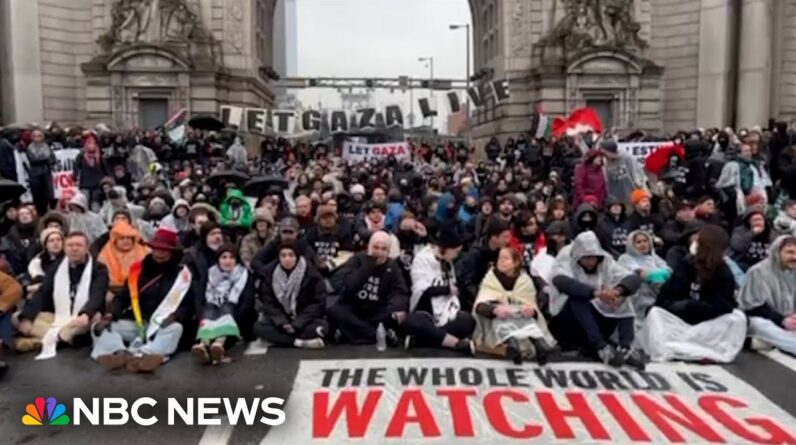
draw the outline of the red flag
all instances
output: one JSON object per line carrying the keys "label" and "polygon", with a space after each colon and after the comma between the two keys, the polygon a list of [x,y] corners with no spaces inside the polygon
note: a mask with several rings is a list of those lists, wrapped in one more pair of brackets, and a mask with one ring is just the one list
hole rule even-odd
{"label": "red flag", "polygon": [[603,125],[597,113],[591,108],[584,107],[574,110],[566,119],[558,118],[554,120],[552,129],[554,137],[559,138],[565,135],[574,135],[591,131],[595,133],[603,133]]}
{"label": "red flag", "polygon": [[676,145],[670,141],[662,142],[660,146],[656,148],[654,152],[647,156],[644,163],[644,168],[657,176],[659,176],[663,170],[669,163],[669,158],[674,155],[678,156],[681,160],[685,160],[685,151],[682,145]]}

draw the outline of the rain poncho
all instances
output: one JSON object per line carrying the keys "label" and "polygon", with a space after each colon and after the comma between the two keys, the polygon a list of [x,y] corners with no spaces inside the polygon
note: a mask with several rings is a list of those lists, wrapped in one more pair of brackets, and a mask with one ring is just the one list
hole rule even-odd
{"label": "rain poncho", "polygon": [[234,142],[227,150],[226,155],[229,160],[233,163],[234,167],[245,167],[247,163],[248,153],[245,147],[241,143],[240,138],[235,138]]}
{"label": "rain poncho", "polygon": [[[431,288],[444,288],[449,289],[457,284],[452,264],[444,265],[442,260],[436,258],[433,246],[427,246],[418,252],[412,263],[411,270],[412,286],[410,304],[410,311],[415,311],[424,295]],[[458,296],[448,292],[428,297],[436,326],[443,326],[455,319],[461,307]],[[442,269],[447,265],[447,270]]]}
{"label": "rain poncho", "polygon": [[[170,214],[163,218],[160,225],[161,227],[165,227],[177,232],[185,232],[190,230],[190,223],[189,219],[190,205],[185,199],[179,199],[175,201]],[[183,206],[186,210],[185,216],[181,218],[177,216],[177,209]]]}
{"label": "rain poncho", "polygon": [[[251,227],[253,220],[253,213],[251,204],[246,199],[240,189],[229,189],[227,196],[220,206],[221,220],[221,224],[225,226],[230,225],[235,225],[247,228]],[[231,204],[236,200],[240,202],[240,206],[236,207]]]}
{"label": "rain poncho", "polygon": [[[588,231],[579,234],[571,245],[564,247],[557,257],[550,274],[551,278],[562,275],[599,289],[616,287],[626,276],[633,274],[628,270],[620,265],[606,252],[601,247],[598,239],[594,232]],[[635,313],[629,298],[623,297],[616,306],[610,306],[597,299],[592,299],[591,302],[598,312],[607,317],[616,318],[632,317]],[[552,315],[557,315],[564,307],[569,297],[565,294],[559,292],[556,287],[552,286],[550,309]],[[603,257],[595,272],[590,274],[585,271],[578,261],[585,256],[595,256]]]}
{"label": "rain poncho", "polygon": [[[628,237],[626,243],[626,252],[619,257],[618,263],[629,270],[637,272],[642,270],[646,273],[646,277],[633,300],[634,309],[636,313],[636,331],[638,332],[645,317],[647,309],[654,304],[661,287],[671,275],[671,269],[667,266],[666,262],[655,253],[653,248],[654,244],[648,232],[644,231],[634,231]],[[642,254],[635,248],[633,240],[638,236],[647,236],[651,250],[649,254]]]}
{"label": "rain poncho", "polygon": [[788,237],[783,236],[776,239],[771,246],[768,258],[755,265],[748,271],[745,284],[741,290],[739,298],[740,308],[744,310],[751,310],[766,305],[780,314],[786,316],[794,313],[796,294],[796,271],[784,269],[780,261],[779,251],[783,241]]}

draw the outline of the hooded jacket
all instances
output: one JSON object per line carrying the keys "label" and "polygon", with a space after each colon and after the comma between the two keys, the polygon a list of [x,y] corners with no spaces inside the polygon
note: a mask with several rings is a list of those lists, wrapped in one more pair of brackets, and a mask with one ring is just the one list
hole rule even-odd
{"label": "hooded jacket", "polygon": [[[251,205],[246,199],[241,190],[237,189],[230,189],[226,197],[220,206],[221,220],[221,225],[235,225],[247,228],[250,228],[253,222],[253,213]],[[237,200],[241,202],[240,208],[234,209],[231,204],[232,200]]]}
{"label": "hooded jacket", "polygon": [[600,150],[592,149],[587,152],[584,157],[583,162],[576,166],[574,172],[574,188],[573,207],[578,208],[582,203],[586,195],[592,195],[596,197],[598,204],[601,208],[607,197],[607,189],[605,175],[602,165],[593,164],[594,159],[600,156]]}
{"label": "hooded jacket", "polygon": [[[149,249],[142,244],[140,233],[134,228],[123,220],[116,222],[111,230],[108,243],[101,250],[98,257],[98,262],[105,264],[108,269],[109,287],[116,288],[123,286],[128,277],[130,269],[133,264],[142,260],[149,253]],[[116,248],[116,241],[121,237],[129,237],[133,238],[133,245],[129,252],[122,252]]]}
{"label": "hooded jacket", "polygon": [[783,241],[789,236],[783,236],[776,239],[771,245],[768,258],[750,268],[747,274],[746,281],[740,292],[739,299],[741,309],[745,310],[749,316],[756,316],[765,318],[773,322],[780,327],[784,318],[793,314],[796,307],[796,271],[786,269],[780,260],[780,251]]}
{"label": "hooded jacket", "polygon": [[[190,205],[185,199],[179,199],[175,201],[170,214],[163,218],[159,227],[165,227],[177,232],[184,232],[190,230],[190,223],[189,219]],[[182,218],[177,216],[177,209],[181,207],[186,208],[186,214]]]}
{"label": "hooded jacket", "polygon": [[[553,287],[551,293],[550,310],[553,315],[557,315],[566,304],[570,297],[582,301],[590,301],[597,311],[606,317],[615,318],[621,318],[632,317],[635,313],[629,297],[637,292],[641,284],[640,278],[635,274],[621,266],[606,252],[601,248],[598,238],[593,232],[587,231],[578,235],[571,245],[565,247],[556,258],[551,273]],[[623,299],[615,306],[610,306],[595,298],[594,291],[605,288],[618,288],[622,293]],[[579,264],[579,260],[586,256],[593,256],[602,257],[593,273],[588,272]]]}
{"label": "hooded jacket", "polygon": [[765,229],[759,234],[754,234],[751,229],[750,224],[750,220],[753,215],[758,214],[766,217],[762,212],[753,211],[745,214],[740,225],[735,228],[730,241],[731,257],[738,265],[742,270],[747,271],[751,267],[758,263],[767,257],[771,242],[774,238],[770,224],[767,219]]}
{"label": "hooded jacket", "polygon": [[87,198],[81,193],[77,193],[68,203],[80,208],[84,211],[81,213],[70,212],[67,216],[68,224],[71,231],[80,231],[87,235],[90,242],[93,242],[108,231],[107,226],[99,215],[89,210]]}
{"label": "hooded jacket", "polygon": [[488,238],[485,237],[480,243],[473,245],[466,254],[461,256],[456,268],[458,274],[457,279],[459,286],[459,297],[461,302],[462,310],[470,311],[477,295],[478,289],[483,279],[489,270],[496,262],[499,254],[499,250],[490,250]]}
{"label": "hooded jacket", "polygon": [[599,216],[597,211],[593,205],[586,203],[579,206],[571,223],[571,235],[574,237],[583,232],[588,231],[594,231],[597,227]]}
{"label": "hooded jacket", "polygon": [[339,303],[352,307],[356,313],[367,318],[371,318],[383,312],[406,312],[409,305],[409,292],[403,278],[400,266],[393,260],[389,260],[384,264],[378,266],[373,258],[368,256],[366,252],[360,252],[351,257],[330,279],[333,287],[340,297]]}
{"label": "hooded jacket", "polygon": [[630,156],[620,152],[616,158],[606,158],[605,169],[605,174],[607,178],[607,190],[609,199],[616,199],[624,201],[631,195],[632,191],[643,186],[646,179],[641,166],[635,159]]}
{"label": "hooded jacket", "polygon": [[326,301],[326,288],[323,278],[315,267],[308,263],[296,300],[296,315],[295,320],[290,316],[275,293],[273,287],[273,277],[275,269],[280,266],[278,262],[274,262],[264,270],[260,292],[264,317],[269,319],[274,326],[282,326],[289,323],[299,332],[312,322],[323,318]]}
{"label": "hooded jacket", "polygon": [[606,210],[615,203],[622,205],[622,212],[617,216],[613,215],[607,210],[599,222],[595,231],[600,241],[602,247],[612,255],[616,259],[625,252],[627,236],[628,232],[626,222],[627,218],[624,203],[617,201],[610,202],[606,204]]}
{"label": "hooded jacket", "polygon": [[[645,231],[634,231],[628,235],[626,243],[626,252],[619,257],[618,262],[623,267],[640,275],[639,271],[651,272],[664,270],[671,274],[671,270],[663,259],[655,253],[654,248],[653,240],[649,233]],[[656,300],[663,283],[655,283],[648,280],[643,281],[636,295],[634,302],[634,308],[638,311],[645,312]],[[647,237],[651,250],[648,254],[641,254],[635,247],[634,240],[637,235],[642,235]]]}
{"label": "hooded jacket", "polygon": [[136,221],[143,217],[145,210],[142,206],[134,205],[128,201],[127,190],[121,186],[114,186],[112,190],[117,194],[118,198],[114,199],[107,199],[100,208],[99,215],[102,218],[106,225],[111,225],[113,222],[113,217],[116,212],[120,210],[125,210],[130,214],[132,221]]}

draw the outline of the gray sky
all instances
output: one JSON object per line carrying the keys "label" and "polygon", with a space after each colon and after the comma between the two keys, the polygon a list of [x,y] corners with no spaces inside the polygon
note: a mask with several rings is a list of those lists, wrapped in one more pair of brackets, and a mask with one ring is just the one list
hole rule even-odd
{"label": "gray sky", "polygon": [[[425,63],[417,61],[418,57],[434,57],[434,78],[466,78],[466,49],[465,30],[449,31],[449,24],[463,24],[471,22],[468,0],[297,0],[298,29],[298,76],[395,77],[405,75],[415,78],[429,78],[429,70]],[[299,98],[306,105],[316,107],[320,100],[327,109],[340,105],[339,95],[334,89],[300,91]],[[374,92],[372,105],[379,107],[394,103],[402,105],[405,116],[409,113],[409,94],[391,93],[387,90]],[[439,116],[435,121],[435,126],[444,130],[448,109],[443,92],[436,94]],[[419,114],[416,104],[418,97],[427,97],[427,90],[415,90],[415,113]]]}

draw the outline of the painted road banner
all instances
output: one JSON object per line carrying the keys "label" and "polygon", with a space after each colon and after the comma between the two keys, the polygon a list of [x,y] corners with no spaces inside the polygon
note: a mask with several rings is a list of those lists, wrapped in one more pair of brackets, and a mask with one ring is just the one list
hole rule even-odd
{"label": "painted road banner", "polygon": [[393,360],[364,360],[302,361],[286,406],[287,422],[269,432],[262,443],[318,444],[409,443],[454,443],[481,444],[510,443],[587,443],[607,441],[618,444],[647,443],[796,443],[796,420],[749,385],[718,366],[702,366],[683,364],[653,364],[644,372],[612,368],[599,364],[581,363],[551,364],[545,367],[521,366],[493,360],[429,359],[397,359]]}

